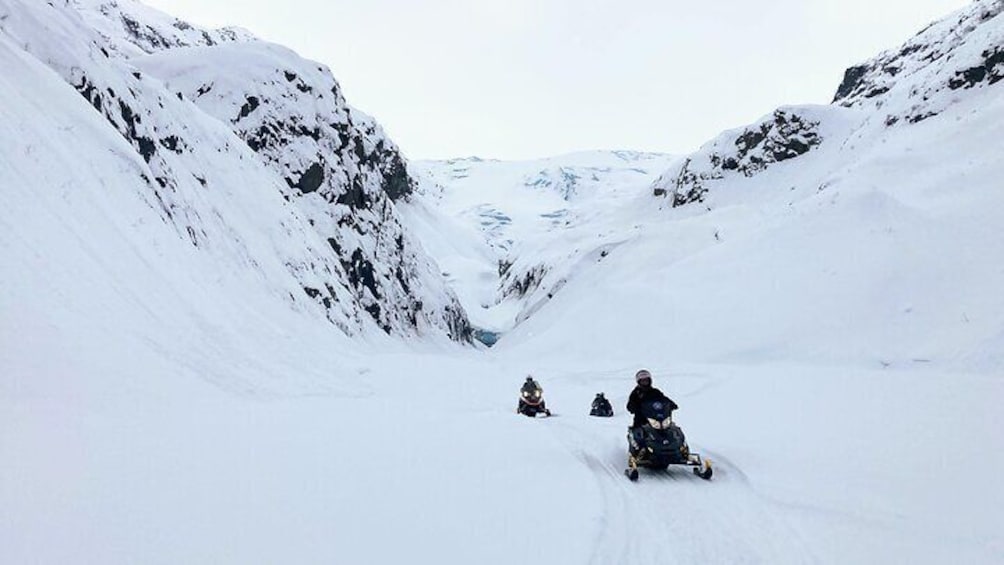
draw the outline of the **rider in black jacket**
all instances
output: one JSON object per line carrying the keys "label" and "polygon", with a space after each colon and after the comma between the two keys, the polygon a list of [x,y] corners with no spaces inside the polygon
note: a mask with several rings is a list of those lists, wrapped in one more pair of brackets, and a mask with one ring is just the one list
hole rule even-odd
{"label": "rider in black jacket", "polygon": [[648,370],[642,369],[635,374],[636,386],[630,394],[626,409],[634,415],[634,421],[632,428],[644,425],[645,419],[640,412],[641,405],[647,401],[660,400],[669,404],[672,411],[676,410],[679,406],[659,390],[652,386],[652,375]]}

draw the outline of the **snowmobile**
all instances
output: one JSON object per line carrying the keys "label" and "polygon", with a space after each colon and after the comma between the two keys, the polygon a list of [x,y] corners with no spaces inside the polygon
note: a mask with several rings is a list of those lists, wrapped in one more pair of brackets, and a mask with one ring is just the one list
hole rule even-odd
{"label": "snowmobile", "polygon": [[551,416],[550,410],[546,408],[542,394],[542,390],[538,388],[523,388],[521,391],[517,409],[517,413],[525,415],[529,417],[535,417],[539,414],[543,414],[546,416]]}
{"label": "snowmobile", "polygon": [[672,411],[666,403],[659,400],[644,403],[641,407],[641,413],[645,420],[645,425],[630,428],[628,434],[629,452],[628,467],[624,472],[631,481],[636,481],[639,476],[638,467],[644,467],[656,470],[665,470],[671,465],[684,465],[692,467],[693,473],[703,479],[710,480],[713,472],[710,460],[703,458],[698,454],[690,452],[683,431],[672,421]]}
{"label": "snowmobile", "polygon": [[609,401],[605,397],[603,392],[597,394],[591,406],[590,416],[605,417],[611,417],[614,415],[612,407]]}

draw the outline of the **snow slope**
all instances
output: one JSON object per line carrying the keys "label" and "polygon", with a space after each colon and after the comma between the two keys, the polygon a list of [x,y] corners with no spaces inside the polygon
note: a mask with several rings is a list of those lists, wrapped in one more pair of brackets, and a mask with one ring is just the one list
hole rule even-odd
{"label": "snow slope", "polygon": [[[928,68],[904,70],[867,104],[784,107],[751,126],[726,132],[663,174],[652,186],[664,225],[652,227],[676,242],[669,254],[654,244],[649,254],[671,292],[657,307],[644,306],[645,314],[671,320],[703,320],[693,328],[667,328],[665,336],[672,349],[716,358],[801,357],[820,361],[877,364],[941,363],[995,371],[1004,369],[999,345],[1004,324],[1004,302],[997,290],[1004,281],[999,263],[1004,249],[994,232],[1001,223],[1000,164],[1004,155],[997,140],[1004,131],[1000,86],[991,81],[953,90],[952,81],[974,64],[971,55],[996,50],[1004,41],[1001,2],[979,2],[933,25],[906,44],[912,54],[921,42],[949,55],[932,59]],[[926,88],[924,120],[886,119],[919,111],[913,94]],[[889,65],[886,54],[860,68]],[[959,27],[972,31],[959,41]]]}
{"label": "snow slope", "polygon": [[[348,108],[328,70],[288,51],[232,32],[201,31],[131,1],[46,3],[6,0],[0,4],[0,28],[7,38],[59,73],[91,106],[76,111],[98,111],[130,144],[146,164],[137,171],[134,184],[193,247],[233,246],[236,261],[260,261],[254,254],[239,249],[247,234],[230,226],[218,232],[206,224],[227,223],[232,208],[251,207],[262,212],[252,229],[285,233],[283,248],[270,251],[299,283],[288,301],[312,301],[343,332],[354,334],[374,325],[396,335],[443,333],[462,341],[469,339],[466,315],[415,238],[404,232],[393,201],[406,198],[414,188],[399,152],[372,119]],[[156,77],[157,65],[141,69],[146,50],[163,51],[157,60],[183,67],[199,57],[198,66],[183,73],[199,83],[186,97],[183,84],[171,85],[170,76]],[[263,203],[249,185],[269,187],[277,196]],[[206,205],[218,194],[229,194],[227,201]],[[300,235],[297,223],[312,234]],[[151,18],[139,26],[139,16]]]}
{"label": "snow slope", "polygon": [[[637,219],[636,237],[599,265],[582,271],[552,300],[504,338],[492,353],[529,364],[538,375],[552,376],[574,407],[586,407],[592,392],[619,387],[639,365],[654,369],[658,385],[682,402],[678,420],[720,468],[714,488],[735,489],[727,499],[672,486],[634,498],[609,487],[614,504],[666,504],[644,516],[660,527],[683,496],[685,518],[646,534],[643,539],[673,539],[663,553],[690,562],[995,563],[1004,559],[1001,529],[1004,494],[996,479],[1004,468],[1004,444],[995,415],[1004,395],[1004,294],[1004,245],[996,233],[1004,222],[1001,186],[1004,130],[1004,95],[993,78],[1000,68],[982,56],[999,50],[1004,23],[999,2],[978,2],[932,26],[909,43],[951,55],[901,74],[873,104],[785,107],[744,128],[728,131],[673,166],[657,180]],[[986,69],[983,82],[952,88],[952,83],[977,65]],[[615,534],[607,560],[630,551]],[[886,119],[914,114],[923,101],[923,120]],[[610,446],[610,462],[618,442],[603,433]],[[648,562],[653,558],[633,555],[625,561]]]}

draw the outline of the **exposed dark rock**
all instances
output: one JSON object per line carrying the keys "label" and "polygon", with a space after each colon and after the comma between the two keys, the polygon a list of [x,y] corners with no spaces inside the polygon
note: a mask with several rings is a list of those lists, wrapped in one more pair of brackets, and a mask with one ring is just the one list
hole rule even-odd
{"label": "exposed dark rock", "polygon": [[391,158],[388,171],[384,173],[381,188],[394,202],[410,194],[414,191],[413,182],[404,164],[398,156],[394,154],[393,158]]}
{"label": "exposed dark rock", "polygon": [[337,294],[334,288],[329,283],[325,283],[325,286],[331,301],[337,304],[338,300]]}
{"label": "exposed dark rock", "polygon": [[364,189],[362,182],[358,177],[353,177],[350,187],[337,198],[337,203],[342,204],[354,209],[369,209],[372,203],[370,197]]}
{"label": "exposed dark rock", "polygon": [[982,53],[984,60],[982,64],[961,71],[957,71],[955,76],[949,82],[949,87],[954,90],[961,88],[971,88],[985,81],[992,85],[1004,78],[1004,48],[996,47],[991,50],[987,50]]}
{"label": "exposed dark rock", "polygon": [[[448,336],[455,341],[470,343],[472,339],[472,329],[465,313],[458,305],[451,305],[446,307],[445,312],[449,329]],[[421,310],[422,305],[419,301],[417,305],[418,310]]]}
{"label": "exposed dark rock", "polygon": [[530,292],[538,288],[543,281],[543,279],[547,272],[547,267],[543,264],[535,266],[510,282],[503,290],[503,295],[521,297],[525,296]]}
{"label": "exposed dark rock", "polygon": [[924,112],[919,114],[913,115],[908,118],[908,122],[912,124],[918,123],[929,118],[938,115],[934,112]]}
{"label": "exposed dark rock", "polygon": [[260,104],[259,99],[255,96],[247,96],[246,100],[240,111],[236,121],[239,121],[244,118],[251,114]]}
{"label": "exposed dark rock", "polygon": [[707,166],[703,166],[692,158],[685,161],[674,179],[653,188],[653,196],[666,196],[672,191],[672,207],[704,201],[708,192],[707,182],[722,179],[727,172],[738,172],[750,178],[774,164],[798,157],[808,152],[822,141],[818,133],[818,123],[807,119],[789,110],[779,109],[769,119],[740,132],[732,142],[733,151],[726,144],[721,152],[712,150],[707,156]]}
{"label": "exposed dark rock", "polygon": [[136,129],[136,124],[141,123],[141,118],[133,112],[133,111],[124,101],[120,99],[119,102],[120,116],[132,135],[135,135]]}
{"label": "exposed dark rock", "polygon": [[314,163],[302,174],[296,183],[292,185],[299,190],[302,194],[306,194],[314,192],[323,184],[325,176],[323,166],[319,163]]}
{"label": "exposed dark rock", "polygon": [[393,329],[381,318],[381,310],[380,305],[376,303],[366,305],[364,309],[374,320],[381,329],[389,335]]}
{"label": "exposed dark rock", "polygon": [[147,163],[149,163],[156,152],[156,145],[153,140],[147,137],[141,136],[135,138],[139,152]]}
{"label": "exposed dark rock", "polygon": [[278,145],[277,141],[278,137],[277,132],[267,125],[262,125],[253,132],[249,133],[244,136],[245,141],[250,148],[256,152],[260,152],[266,148]]}
{"label": "exposed dark rock", "polygon": [[863,95],[864,98],[873,98],[889,91],[891,89],[887,86],[878,86],[869,90],[865,93]]}
{"label": "exposed dark rock", "polygon": [[353,152],[356,158],[362,166],[370,166],[369,157],[366,153],[361,139],[355,137],[353,147]]}
{"label": "exposed dark rock", "polygon": [[748,152],[764,140],[768,131],[770,130],[771,124],[765,123],[758,129],[744,131],[737,139],[735,144],[741,155]]}
{"label": "exposed dark rock", "polygon": [[182,152],[180,148],[179,139],[176,135],[172,135],[164,138],[160,140],[161,145],[170,150],[180,154]]}
{"label": "exposed dark rock", "polygon": [[381,294],[377,286],[374,268],[372,263],[364,257],[361,249],[356,248],[349,261],[342,260],[342,266],[348,276],[349,283],[357,290],[368,289],[375,298],[380,298]]}
{"label": "exposed dark rock", "polygon": [[411,294],[411,287],[407,277],[404,272],[400,265],[395,269],[395,277],[402,289],[406,294]]}
{"label": "exposed dark rock", "polygon": [[856,65],[845,70],[844,77],[835,94],[832,102],[836,102],[847,97],[852,93],[859,88],[862,80],[866,75],[869,69],[868,65]]}
{"label": "exposed dark rock", "polygon": [[498,265],[498,274],[500,278],[504,277],[506,275],[513,265],[512,261],[506,260],[499,260]]}
{"label": "exposed dark rock", "polygon": [[77,91],[87,100],[91,103],[94,108],[100,112],[103,112],[103,108],[101,94],[97,90],[94,85],[88,81],[87,77],[83,77],[80,85],[76,87]]}
{"label": "exposed dark rock", "polygon": [[136,21],[126,15],[121,15],[123,26],[126,30],[136,41],[138,45],[143,45],[150,49],[163,49],[171,47],[171,43],[167,40],[151,27]]}
{"label": "exposed dark rock", "polygon": [[702,202],[708,190],[704,185],[702,181],[712,178],[721,178],[720,176],[716,177],[709,176],[705,178],[690,170],[691,159],[687,159],[683,166],[676,180],[676,185],[673,195],[672,207],[677,207],[694,202]]}

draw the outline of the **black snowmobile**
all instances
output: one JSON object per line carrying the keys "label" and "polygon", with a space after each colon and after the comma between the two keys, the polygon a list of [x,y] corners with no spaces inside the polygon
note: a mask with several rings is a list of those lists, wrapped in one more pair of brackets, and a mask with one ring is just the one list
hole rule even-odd
{"label": "black snowmobile", "polygon": [[614,414],[613,409],[609,401],[605,397],[603,392],[597,394],[591,406],[590,416],[605,417],[612,417]]}
{"label": "black snowmobile", "polygon": [[666,402],[655,400],[643,404],[640,411],[646,421],[644,425],[632,428],[628,432],[629,453],[628,466],[625,473],[631,481],[636,481],[639,476],[638,467],[644,467],[657,470],[665,470],[671,465],[686,465],[692,467],[693,473],[705,480],[710,480],[713,473],[710,461],[695,453],[691,453],[683,432],[672,420],[672,410]]}
{"label": "black snowmobile", "polygon": [[529,417],[536,417],[539,413],[547,416],[551,416],[551,411],[547,409],[543,398],[542,391],[539,387],[528,387],[524,386],[521,390],[517,409],[517,413],[525,415]]}

